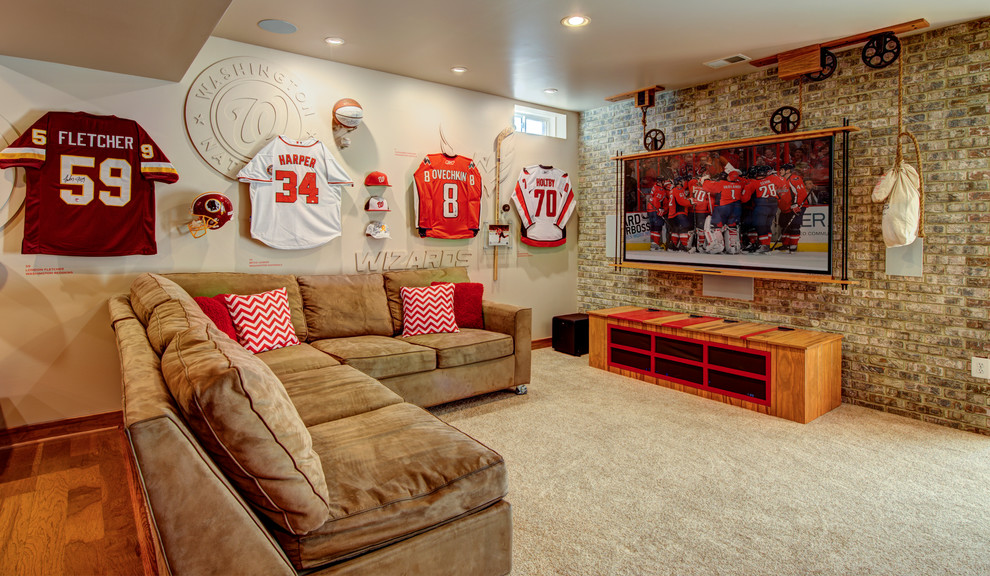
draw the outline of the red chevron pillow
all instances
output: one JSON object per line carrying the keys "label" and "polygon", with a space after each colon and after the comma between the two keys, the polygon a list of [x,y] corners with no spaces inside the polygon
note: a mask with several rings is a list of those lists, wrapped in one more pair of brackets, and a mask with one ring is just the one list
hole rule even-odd
{"label": "red chevron pillow", "polygon": [[422,334],[459,332],[455,319],[454,308],[454,284],[446,283],[434,286],[418,287],[402,287],[401,291],[403,319],[403,338]]}
{"label": "red chevron pillow", "polygon": [[246,349],[255,354],[274,349],[300,344],[291,322],[291,315],[285,287],[275,290],[253,295],[223,294],[224,298],[236,329],[238,340]]}

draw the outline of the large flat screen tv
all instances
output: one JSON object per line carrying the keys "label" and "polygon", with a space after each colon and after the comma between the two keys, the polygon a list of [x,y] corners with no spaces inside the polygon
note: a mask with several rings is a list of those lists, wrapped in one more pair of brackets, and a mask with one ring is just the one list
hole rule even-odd
{"label": "large flat screen tv", "polygon": [[736,145],[729,141],[716,148],[693,147],[688,151],[670,150],[621,158],[624,238],[621,249],[623,261],[667,265],[832,275],[833,180],[832,175],[834,138],[833,134],[760,144]]}

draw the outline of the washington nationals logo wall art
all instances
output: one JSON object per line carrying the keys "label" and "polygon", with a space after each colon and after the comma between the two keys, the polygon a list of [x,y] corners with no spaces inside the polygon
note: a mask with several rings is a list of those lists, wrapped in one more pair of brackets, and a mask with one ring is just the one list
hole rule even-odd
{"label": "washington nationals logo wall art", "polygon": [[185,103],[184,116],[187,135],[200,156],[215,170],[226,177],[236,181],[237,174],[265,144],[280,135],[301,139],[315,137],[314,120],[317,116],[316,108],[300,81],[280,65],[256,57],[234,57],[216,62],[202,71],[190,86]]}
{"label": "washington nationals logo wall art", "polygon": [[[25,200],[24,176],[23,171],[5,170],[0,176],[0,233],[16,218],[24,206]],[[14,127],[4,118],[0,115],[0,149],[6,148],[20,136]]]}

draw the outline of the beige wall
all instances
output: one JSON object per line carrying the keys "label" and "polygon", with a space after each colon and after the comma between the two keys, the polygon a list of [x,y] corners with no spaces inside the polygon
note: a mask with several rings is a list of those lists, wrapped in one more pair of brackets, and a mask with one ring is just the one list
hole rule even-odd
{"label": "beige wall", "polygon": [[[0,56],[0,116],[21,133],[46,111],[61,110],[111,114],[138,121],[162,148],[181,174],[178,184],[157,185],[158,255],[94,258],[20,254],[23,214],[3,231],[0,264],[0,428],[119,410],[120,392],[118,360],[106,310],[106,297],[125,290],[137,272],[221,270],[285,273],[355,273],[356,254],[376,251],[469,250],[471,279],[485,283],[486,298],[534,308],[534,338],[549,338],[551,317],[576,311],[577,241],[582,192],[578,186],[578,211],[567,226],[569,242],[560,248],[518,248],[518,220],[513,209],[514,247],[500,258],[498,282],[493,280],[493,255],[483,249],[483,239],[445,241],[420,238],[413,233],[411,176],[425,154],[441,151],[440,129],[456,153],[474,157],[491,153],[496,134],[511,123],[514,101],[479,93],[211,38],[180,84]],[[189,86],[201,70],[220,60],[241,55],[262,58],[283,67],[301,81],[318,112],[313,127],[352,177],[361,184],[366,174],[377,169],[387,173],[394,187],[384,194],[392,210],[386,217],[393,239],[377,241],[364,236],[366,190],[360,184],[346,191],[342,202],[343,236],[322,247],[298,251],[278,251],[250,239],[247,186],[224,178],[207,166],[187,139],[183,121],[183,106]],[[577,113],[567,113],[568,139],[517,135],[511,174],[517,174],[522,165],[550,163],[572,173],[577,171]],[[188,206],[197,193],[220,190],[233,198],[237,222],[198,240],[176,229],[189,219]],[[354,97],[365,107],[366,123],[351,135],[352,146],[338,150],[330,134],[331,105],[342,97]],[[483,198],[482,221],[489,220],[493,199]],[[6,169],[0,176],[10,182],[16,171]],[[38,275],[26,272],[38,269],[54,269]],[[263,268],[250,265],[252,261],[272,264]]]}

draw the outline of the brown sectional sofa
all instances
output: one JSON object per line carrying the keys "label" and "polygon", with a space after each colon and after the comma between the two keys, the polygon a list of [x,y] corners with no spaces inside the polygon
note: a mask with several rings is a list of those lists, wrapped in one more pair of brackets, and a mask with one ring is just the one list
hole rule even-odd
{"label": "brown sectional sofa", "polygon": [[[465,268],[344,276],[306,276],[205,273],[138,276],[129,294],[112,297],[109,306],[122,364],[125,423],[160,546],[164,572],[175,574],[314,574],[503,575],[511,570],[511,518],[504,461],[497,453],[427,413],[422,407],[529,383],[531,309],[484,301],[484,329],[401,338],[401,286],[426,286],[435,281],[468,281]],[[253,355],[214,326],[192,298],[223,293],[251,294],[286,287],[293,326],[302,344]]]}

